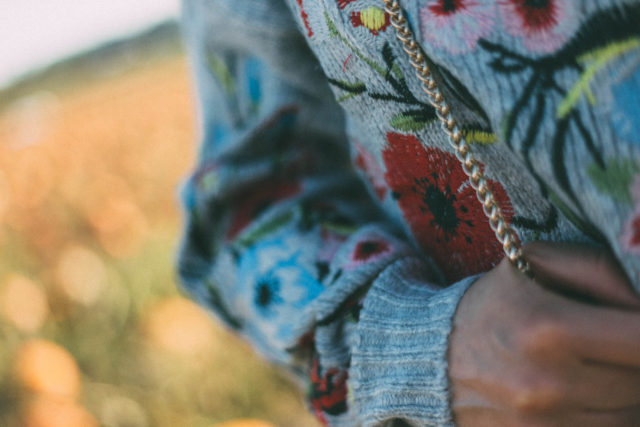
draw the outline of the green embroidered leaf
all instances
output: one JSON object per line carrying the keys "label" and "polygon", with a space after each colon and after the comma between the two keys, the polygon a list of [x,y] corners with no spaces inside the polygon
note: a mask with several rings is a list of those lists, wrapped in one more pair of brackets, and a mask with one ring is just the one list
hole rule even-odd
{"label": "green embroidered leaf", "polygon": [[361,82],[357,82],[351,83],[343,81],[337,81],[336,79],[336,86],[340,87],[341,88],[350,92],[359,93],[365,92],[367,88],[365,84]]}
{"label": "green embroidered leaf", "polygon": [[610,62],[618,57],[631,50],[640,47],[640,41],[636,36],[619,42],[612,43],[602,48],[598,48],[579,57],[578,61],[586,66],[580,77],[559,105],[556,114],[557,118],[565,118],[577,104],[583,95],[592,105],[596,105],[596,100],[591,90],[590,86],[598,71]]}
{"label": "green embroidered leaf", "polygon": [[332,222],[328,221],[323,221],[322,224],[326,229],[340,235],[348,235],[354,233],[357,229],[357,227],[352,225],[342,224]]}
{"label": "green embroidered leaf", "polygon": [[507,143],[509,146],[512,132],[514,124],[512,122],[512,117],[511,113],[509,113],[505,115],[500,124],[500,132],[504,139]]}
{"label": "green embroidered leaf", "polygon": [[587,173],[598,190],[617,201],[628,203],[632,202],[630,190],[632,179],[640,172],[640,168],[634,161],[627,159],[611,159],[605,163],[605,168],[603,169],[594,162],[587,166]]}
{"label": "green embroidered leaf", "polygon": [[340,35],[335,25],[329,16],[325,11],[325,18],[326,22],[329,32],[330,37],[333,38]]}
{"label": "green embroidered leaf", "polygon": [[404,76],[401,69],[396,62],[395,64],[394,62],[392,69],[393,74],[394,74],[397,79],[402,80],[404,79]]}
{"label": "green embroidered leaf", "polygon": [[407,132],[413,132],[422,130],[425,126],[426,123],[423,121],[417,120],[415,116],[404,114],[406,113],[401,113],[393,117],[390,121],[390,125],[396,129]]}
{"label": "green embroidered leaf", "polygon": [[359,50],[348,41],[338,30],[335,24],[331,19],[325,11],[325,18],[329,31],[331,37],[337,37],[359,58],[366,63],[379,74],[384,77],[386,73],[383,67],[382,67],[366,56]]}
{"label": "green embroidered leaf", "polygon": [[337,103],[341,103],[349,99],[359,95],[358,93],[347,93],[336,98]]}
{"label": "green embroidered leaf", "polygon": [[255,242],[290,222],[294,216],[293,212],[287,212],[272,219],[254,230],[250,230],[238,239],[238,244],[248,247],[254,244]]}
{"label": "green embroidered leaf", "polygon": [[467,131],[463,131],[463,135],[466,141],[471,144],[488,145],[493,144],[497,142],[497,137],[494,133],[477,130],[469,130]]}
{"label": "green embroidered leaf", "polygon": [[328,82],[332,85],[337,87],[347,92],[347,93],[337,98],[337,102],[342,102],[350,98],[360,94],[367,91],[367,89],[365,84],[361,82],[357,82],[351,83],[339,80],[328,78]]}
{"label": "green embroidered leaf", "polygon": [[235,88],[235,85],[233,77],[226,64],[222,59],[210,52],[209,52],[207,56],[208,65],[211,71],[218,80],[222,86],[224,90],[228,93],[234,92]]}

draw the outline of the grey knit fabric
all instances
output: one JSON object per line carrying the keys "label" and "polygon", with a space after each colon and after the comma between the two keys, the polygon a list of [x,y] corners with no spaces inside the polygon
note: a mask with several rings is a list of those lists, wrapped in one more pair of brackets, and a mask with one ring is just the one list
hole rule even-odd
{"label": "grey knit fabric", "polygon": [[[202,141],[199,159],[182,192],[186,227],[177,265],[185,290],[268,358],[291,369],[306,382],[310,407],[323,423],[334,426],[452,426],[447,365],[448,342],[457,305],[476,277],[494,267],[505,256],[413,70],[380,0],[184,0],[184,31],[196,81]],[[538,239],[588,243],[610,248],[638,287],[640,267],[640,3],[632,0],[610,0],[526,2],[515,0],[399,0],[456,120],[474,151],[501,208],[523,243]]]}

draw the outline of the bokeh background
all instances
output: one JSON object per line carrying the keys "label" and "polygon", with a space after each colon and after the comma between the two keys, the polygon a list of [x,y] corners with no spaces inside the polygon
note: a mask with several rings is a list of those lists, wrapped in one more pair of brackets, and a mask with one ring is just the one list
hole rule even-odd
{"label": "bokeh background", "polygon": [[[146,19],[128,21],[115,15],[118,1],[114,1],[112,9],[93,6],[68,22],[81,20],[91,11],[104,18],[104,25],[82,23],[92,32],[74,28],[68,42],[54,41],[55,30],[32,18],[40,15],[53,23],[77,5],[96,1],[26,1],[0,3],[0,35],[6,42],[0,56],[8,58],[0,73],[0,316],[0,426],[85,427],[217,426],[226,421],[251,418],[265,421],[244,426],[318,426],[304,407],[303,394],[284,372],[260,360],[246,344],[223,329],[179,292],[175,278],[174,259],[180,233],[179,184],[191,166],[196,148],[193,90],[176,20],[179,5],[171,3],[160,12],[145,11],[145,2],[123,9],[129,16],[146,15]],[[58,61],[80,49],[83,53]]]}

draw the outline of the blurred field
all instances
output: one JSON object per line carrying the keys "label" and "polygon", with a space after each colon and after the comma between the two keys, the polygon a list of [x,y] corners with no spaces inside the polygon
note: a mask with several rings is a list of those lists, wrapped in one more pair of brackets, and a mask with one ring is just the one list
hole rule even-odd
{"label": "blurred field", "polygon": [[97,76],[70,71],[62,84],[31,83],[0,102],[0,344],[0,426],[66,427],[99,425],[108,427],[179,426],[210,426],[235,418],[259,418],[281,427],[317,425],[304,407],[301,393],[281,374],[253,355],[247,346],[215,325],[202,311],[180,296],[175,285],[173,259],[179,233],[178,184],[190,166],[195,151],[193,110],[187,66],[182,54],[178,51],[147,60],[137,58],[123,66],[104,63],[103,73]]}

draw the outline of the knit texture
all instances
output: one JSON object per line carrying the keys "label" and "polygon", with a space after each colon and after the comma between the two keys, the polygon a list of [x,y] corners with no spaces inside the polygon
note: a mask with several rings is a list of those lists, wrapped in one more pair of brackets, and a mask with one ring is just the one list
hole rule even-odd
{"label": "knit texture", "polygon": [[356,343],[353,350],[351,376],[355,399],[363,425],[376,425],[393,420],[403,420],[411,425],[445,426],[452,425],[449,404],[449,386],[447,376],[447,349],[452,320],[457,302],[475,279],[471,277],[445,289],[436,289],[425,286],[425,272],[419,259],[402,259],[387,268],[380,276],[369,291],[359,322]]}
{"label": "knit texture", "polygon": [[[186,227],[177,265],[184,290],[271,360],[286,366],[306,382],[309,405],[322,423],[334,426],[383,425],[439,426],[452,424],[446,354],[456,307],[474,278],[492,268],[505,256],[415,74],[380,0],[184,0],[184,31],[196,81],[202,140],[198,161],[182,190]],[[517,0],[403,0],[399,1],[427,57],[439,87],[480,164],[499,205],[522,243],[534,240],[585,242],[610,247],[637,287],[640,267],[640,3],[630,0],[612,0],[525,2]]]}

